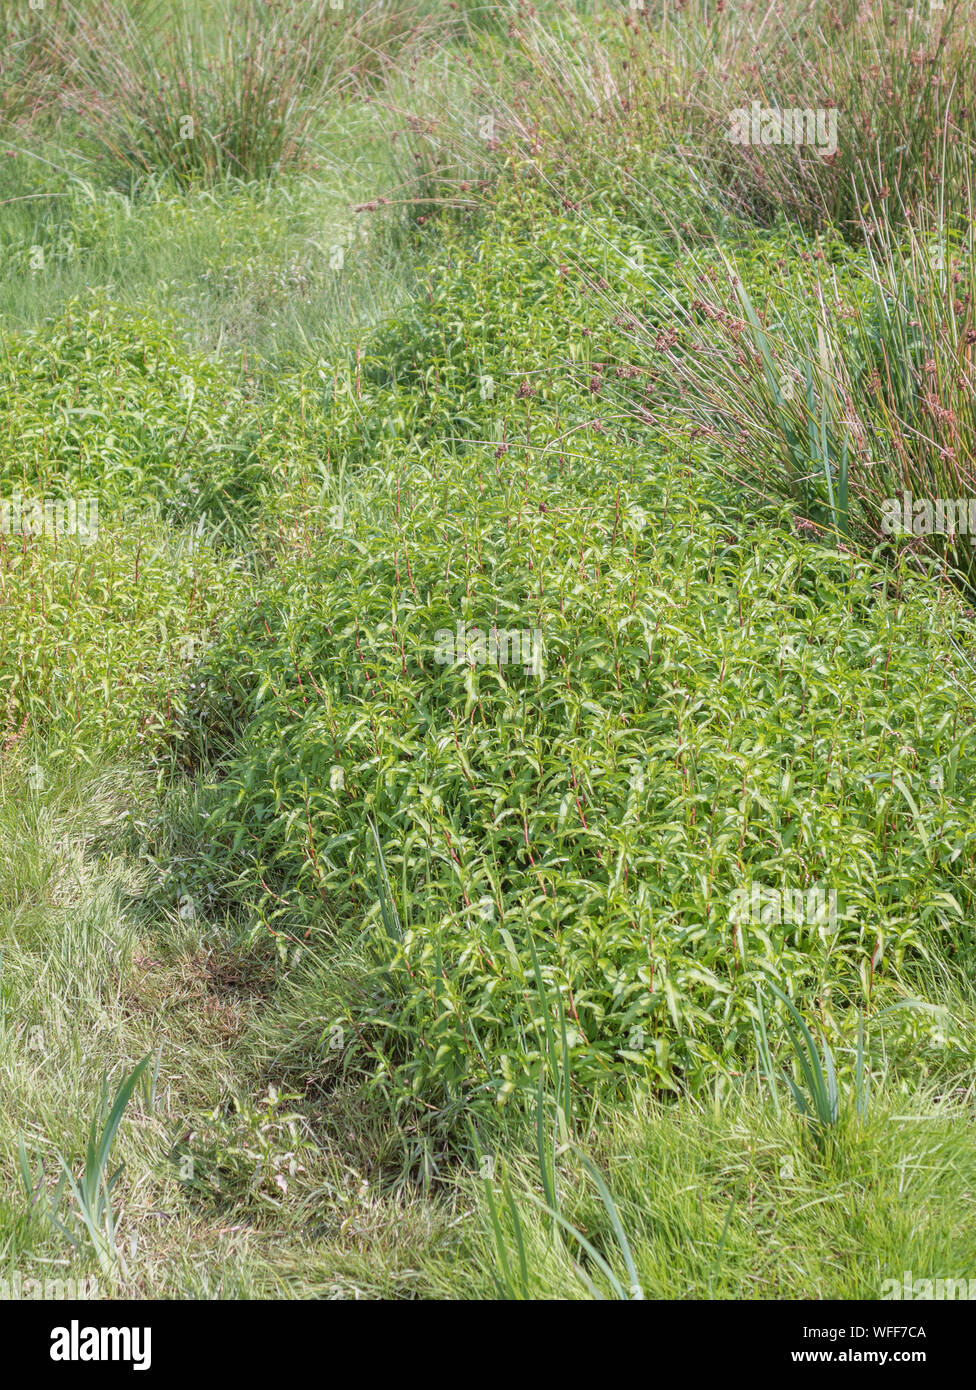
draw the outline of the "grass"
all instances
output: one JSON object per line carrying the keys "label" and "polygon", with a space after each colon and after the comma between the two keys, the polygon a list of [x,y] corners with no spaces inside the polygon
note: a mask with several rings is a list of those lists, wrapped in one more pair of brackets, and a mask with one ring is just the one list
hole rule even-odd
{"label": "grass", "polygon": [[166,177],[133,194],[107,183],[53,145],[42,144],[43,158],[12,142],[12,153],[1,167],[0,254],[11,272],[5,295],[5,320],[10,327],[36,328],[73,298],[86,301],[96,292],[135,311],[177,314],[183,338],[198,351],[260,360],[305,359],[359,334],[409,293],[413,256],[400,208],[355,213],[379,181],[391,181],[395,172],[373,109],[366,106],[332,114],[326,129],[342,136],[307,172],[287,171],[273,181],[225,179],[219,195],[206,187],[183,193]]}
{"label": "grass", "polygon": [[[879,1298],[887,1280],[973,1271],[973,620],[967,536],[885,529],[890,497],[963,498],[970,492],[972,276],[969,7],[892,16],[876,8],[591,4],[314,7],[49,4],[41,13],[6,5],[0,136],[0,497],[97,503],[97,534],[5,525],[0,549],[0,1277],[96,1276],[105,1297]],[[752,102],[840,108],[837,157],[725,140],[730,110]],[[819,886],[837,895],[827,920],[785,909]]]}
{"label": "grass", "polygon": [[[50,1214],[58,1228],[75,1247],[79,1246],[85,1237],[90,1242],[103,1273],[110,1272],[117,1260],[125,1268],[124,1259],[118,1245],[111,1193],[122,1175],[121,1166],[109,1175],[109,1159],[113,1141],[133,1092],[145,1072],[148,1058],[144,1058],[120,1083],[113,1099],[109,1102],[105,1077],[90,1133],[84,1169],[77,1178],[63,1157],[58,1155],[62,1178],[51,1204]],[[62,1187],[65,1183],[74,1205],[70,1216],[74,1229],[57,1216]],[[33,1197],[35,1192],[23,1147],[21,1147],[22,1172],[28,1196]]]}
{"label": "grass", "polygon": [[[861,1132],[827,1157],[808,1147],[792,1115],[775,1119],[764,1098],[738,1086],[715,1102],[597,1113],[583,1144],[564,1152],[558,1169],[562,1223],[553,1224],[545,1204],[540,1204],[538,1165],[529,1152],[507,1153],[496,1178],[475,1192],[476,1214],[459,1242],[458,1261],[468,1296],[492,1299],[509,1278],[522,1298],[632,1297],[635,1286],[646,1299],[877,1299],[885,1278],[901,1279],[903,1270],[971,1269],[971,1110],[950,1110],[914,1095],[911,1116],[898,1116],[899,1102],[884,1101]],[[449,1297],[460,1271],[438,1260],[430,1275],[434,1296]],[[587,1150],[596,1157],[597,1170],[587,1162]],[[522,1256],[526,1280],[517,1280]]]}
{"label": "grass", "polygon": [[[715,442],[726,468],[761,495],[789,498],[815,526],[871,549],[900,534],[887,520],[893,498],[965,498],[971,488],[971,364],[974,330],[970,322],[972,250],[966,235],[950,239],[945,225],[904,233],[882,216],[867,249],[852,255],[826,238],[746,243],[721,254],[689,247],[679,276],[668,276],[665,285],[671,327],[665,340],[656,322],[633,324],[634,349],[648,371],[663,357],[680,390],[669,402],[671,417]],[[967,521],[906,534],[910,547],[943,559],[965,584],[973,573]]]}
{"label": "grass", "polygon": [[26,110],[39,105],[46,116],[71,132],[81,157],[98,163],[129,187],[167,175],[181,187],[212,184],[230,177],[261,180],[306,160],[325,104],[360,83],[368,83],[415,34],[417,22],[405,6],[355,5],[353,14],[322,0],[294,12],[248,0],[211,6],[181,3],[173,9],[144,0],[119,5],[97,2],[90,7],[58,5],[29,22],[19,15],[13,25],[16,46],[26,51],[19,74]]}

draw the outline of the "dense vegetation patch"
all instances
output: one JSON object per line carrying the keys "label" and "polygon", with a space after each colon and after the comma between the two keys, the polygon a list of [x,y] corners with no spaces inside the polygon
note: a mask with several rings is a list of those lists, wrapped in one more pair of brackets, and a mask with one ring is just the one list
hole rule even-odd
{"label": "dense vegetation patch", "polygon": [[[548,989],[561,995],[576,1081],[586,1086],[645,1067],[658,1085],[697,1084],[743,1060],[760,980],[785,983],[833,1029],[849,1003],[868,1005],[908,958],[944,949],[969,960],[973,819],[965,801],[973,772],[972,705],[958,687],[958,645],[972,638],[956,596],[918,577],[884,575],[867,562],[794,536],[786,513],[748,514],[694,449],[601,417],[599,378],[583,383],[558,360],[587,301],[559,275],[559,229],[530,249],[516,220],[434,269],[420,337],[401,326],[399,358],[370,361],[365,384],[333,402],[338,431],[351,409],[364,418],[355,483],[331,510],[295,498],[291,537],[274,568],[209,658],[200,747],[236,738],[209,810],[217,843],[239,868],[230,889],[274,929],[313,931],[318,951],[330,950],[331,923],[362,923],[382,966],[347,1021],[369,1035],[380,1072],[395,1071],[397,1086],[445,1098],[483,1088],[503,1094],[537,1075],[543,1036],[535,951]],[[735,921],[733,891],[755,884],[785,893],[821,885],[838,896],[836,922]],[[511,255],[526,264],[517,311],[505,285]],[[477,377],[499,383],[490,401],[470,389]],[[512,633],[530,636],[531,646],[512,661]],[[395,456],[383,435],[396,420]]]}
{"label": "dense vegetation patch", "polygon": [[[910,1269],[921,1279],[973,1267],[973,638],[971,537],[957,526],[973,457],[972,0],[930,11],[815,1],[632,7],[615,0],[347,0],[343,9],[237,0],[0,3],[0,958],[0,1276],[97,1273],[104,1296],[876,1297]],[[742,141],[743,119],[759,101],[812,112],[803,143]],[[879,533],[888,498],[904,490],[958,527]]]}
{"label": "dense vegetation patch", "polygon": [[261,417],[244,382],[225,365],[181,348],[176,323],[102,304],[72,302],[55,322],[6,337],[0,362],[0,483],[6,496],[18,487],[27,498],[95,496],[103,527],[119,529],[127,513],[154,511],[165,524],[201,523],[240,534],[257,497],[283,465],[272,457]]}

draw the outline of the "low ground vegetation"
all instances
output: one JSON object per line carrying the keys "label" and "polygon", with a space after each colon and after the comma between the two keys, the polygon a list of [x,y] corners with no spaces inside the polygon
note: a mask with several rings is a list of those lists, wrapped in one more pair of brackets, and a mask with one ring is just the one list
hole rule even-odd
{"label": "low ground vegetation", "polygon": [[[892,499],[964,499],[971,490],[973,315],[969,7],[893,17],[876,8],[571,5],[275,7],[111,6],[111,46],[91,36],[101,9],[7,4],[0,123],[0,506],[0,1116],[0,1267],[23,1277],[96,1277],[104,1292],[155,1296],[880,1297],[886,1279],[973,1270],[974,738],[972,563],[964,527],[889,526]],[[752,103],[839,111],[836,152],[728,141],[726,123]]]}

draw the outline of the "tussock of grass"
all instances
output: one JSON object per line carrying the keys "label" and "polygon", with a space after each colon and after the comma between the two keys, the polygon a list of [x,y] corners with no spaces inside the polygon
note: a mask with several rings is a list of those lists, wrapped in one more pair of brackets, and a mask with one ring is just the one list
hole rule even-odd
{"label": "tussock of grass", "polygon": [[262,179],[306,160],[326,102],[370,80],[390,62],[389,54],[410,45],[423,18],[404,5],[366,4],[349,13],[321,0],[295,9],[244,0],[212,6],[189,4],[166,7],[142,0],[111,4],[98,1],[88,6],[56,5],[29,26],[19,19],[14,48],[24,53],[18,73],[22,98],[14,113],[46,111],[56,82],[56,114],[86,157],[99,161],[129,183],[168,174],[183,187],[211,184],[227,177]]}
{"label": "tussock of grass", "polygon": [[[761,495],[789,497],[823,534],[834,533],[869,550],[883,544],[942,558],[965,585],[974,574],[966,503],[961,525],[953,508],[943,535],[929,527],[918,538],[903,534],[902,499],[967,499],[972,490],[973,420],[972,233],[950,239],[944,225],[902,237],[890,222],[881,223],[867,251],[850,255],[829,239],[751,239],[732,252],[687,247],[678,274],[664,274],[656,263],[650,283],[664,286],[666,309],[648,324],[631,317],[636,362],[679,385],[667,403],[668,415],[715,442],[723,465]],[[628,296],[610,292],[607,306],[625,315]],[[891,498],[899,501],[897,525],[891,526]]]}

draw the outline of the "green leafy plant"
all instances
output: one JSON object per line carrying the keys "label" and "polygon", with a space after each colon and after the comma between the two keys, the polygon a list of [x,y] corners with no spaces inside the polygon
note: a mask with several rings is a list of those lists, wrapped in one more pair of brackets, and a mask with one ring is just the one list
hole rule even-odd
{"label": "green leafy plant", "polygon": [[116,1243],[116,1220],[111,1197],[123,1171],[121,1165],[110,1173],[109,1164],[111,1149],[128,1103],[150,1061],[147,1055],[120,1083],[113,1097],[109,1102],[107,1077],[103,1076],[100,1096],[90,1129],[84,1168],[78,1176],[61,1153],[57,1154],[65,1187],[74,1205],[71,1224],[62,1221],[57,1213],[62,1186],[58,1189],[50,1213],[53,1222],[76,1248],[80,1248],[86,1236],[102,1270],[108,1274],[117,1267],[125,1273],[125,1260]]}
{"label": "green leafy plant", "polygon": [[301,1097],[271,1088],[255,1102],[234,1097],[211,1112],[194,1135],[186,1153],[192,1160],[192,1179],[187,1180],[194,1191],[224,1204],[256,1203],[267,1208],[279,1209],[293,1179],[305,1170],[302,1162],[315,1147],[304,1131],[303,1119],[294,1106]]}
{"label": "green leafy plant", "polygon": [[[536,229],[530,262],[517,199],[499,203],[493,228],[474,245],[448,238],[424,303],[390,326],[370,352],[325,369],[323,432],[355,478],[338,510],[301,485],[276,497],[272,517],[290,517],[288,538],[204,659],[205,696],[185,725],[188,758],[216,747],[208,850],[222,865],[224,894],[260,932],[302,938],[326,978],[336,938],[365,943],[374,963],[358,1018],[376,1085],[412,1104],[419,1095],[449,1124],[461,1106],[531,1102],[550,1057],[538,986],[559,997],[575,1082],[585,1091],[615,1093],[637,1074],[662,1089],[694,1088],[742,1066],[750,1049],[753,985],[771,976],[806,1002],[829,988],[864,1000],[897,987],[905,967],[949,931],[961,954],[973,951],[964,860],[976,832],[964,793],[976,765],[958,652],[969,624],[960,604],[909,571],[888,577],[877,565],[791,534],[789,511],[759,505],[711,467],[707,443],[676,446],[669,433],[612,411],[615,356],[630,340],[585,282],[558,268],[600,253],[607,284],[640,285],[627,234],[609,219],[545,218],[526,193]],[[730,923],[730,893],[745,873],[770,885],[835,884],[844,907],[829,939],[812,924]],[[436,637],[458,625],[539,630],[545,655],[538,674],[510,662],[438,661]],[[531,316],[503,290],[516,274],[533,300]],[[955,768],[951,786],[933,786],[929,769],[939,760]],[[571,370],[551,344],[566,341],[576,356]],[[567,1091],[547,1080],[565,1113]]]}
{"label": "green leafy plant", "polygon": [[[834,1054],[824,1036],[819,1047],[802,1017],[787,995],[773,984],[770,988],[786,1012],[785,1026],[800,1076],[799,1082],[787,1070],[781,1073],[802,1116],[808,1119],[820,1143],[848,1117],[842,1111]],[[863,1016],[859,1021],[855,1072],[852,1095],[853,1115],[862,1123],[867,1117],[870,1093],[870,1077],[866,1069],[863,1024]],[[777,1110],[779,1106],[774,1069],[769,1048],[761,989],[758,996],[759,1019],[755,1027],[761,1068],[766,1078]]]}

